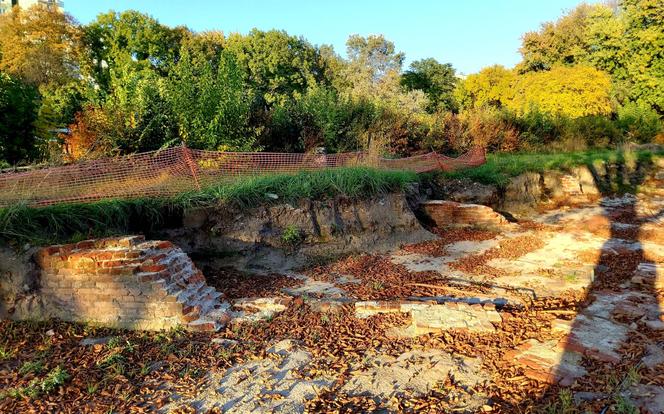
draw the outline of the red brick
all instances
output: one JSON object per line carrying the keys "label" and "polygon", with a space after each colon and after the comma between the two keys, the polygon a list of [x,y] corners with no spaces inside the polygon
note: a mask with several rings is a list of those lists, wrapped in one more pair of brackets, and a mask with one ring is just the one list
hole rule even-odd
{"label": "red brick", "polygon": [[139,270],[142,272],[159,272],[163,270],[167,269],[167,266],[159,264],[156,264],[150,265],[143,264],[139,266]]}

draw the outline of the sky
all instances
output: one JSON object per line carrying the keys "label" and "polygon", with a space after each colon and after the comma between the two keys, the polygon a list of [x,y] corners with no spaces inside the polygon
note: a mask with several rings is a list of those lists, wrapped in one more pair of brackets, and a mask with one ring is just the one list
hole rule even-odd
{"label": "sky", "polygon": [[253,28],[265,30],[282,29],[293,35],[302,36],[315,45],[331,44],[338,53],[345,57],[345,42],[350,34],[382,34],[395,43],[397,50],[406,53],[406,65],[415,60],[432,57],[443,63],[450,63],[462,74],[474,73],[486,66],[499,63],[510,68],[520,61],[518,50],[522,33],[539,29],[541,23],[557,19],[564,11],[574,8],[582,0],[331,0],[321,1],[287,0],[64,0],[65,10],[70,13],[80,22],[85,24],[95,19],[98,14],[112,9],[118,11],[133,9],[146,13],[169,26],[184,25],[195,31],[212,30],[246,33]]}

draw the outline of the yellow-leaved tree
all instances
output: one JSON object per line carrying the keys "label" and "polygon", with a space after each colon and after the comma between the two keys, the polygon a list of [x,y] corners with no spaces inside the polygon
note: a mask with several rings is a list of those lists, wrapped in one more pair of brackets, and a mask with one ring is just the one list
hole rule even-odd
{"label": "yellow-leaved tree", "polygon": [[555,66],[549,71],[531,72],[516,77],[508,90],[508,95],[501,100],[505,106],[520,116],[533,110],[576,118],[591,115],[608,115],[614,110],[611,95],[611,80],[609,74],[591,67],[578,65],[573,67]]}

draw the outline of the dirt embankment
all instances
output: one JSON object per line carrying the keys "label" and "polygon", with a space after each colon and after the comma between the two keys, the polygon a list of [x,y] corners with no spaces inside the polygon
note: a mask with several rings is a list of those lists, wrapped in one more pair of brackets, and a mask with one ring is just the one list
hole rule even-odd
{"label": "dirt embankment", "polygon": [[246,209],[224,205],[189,210],[185,213],[181,227],[165,231],[165,237],[173,241],[197,259],[215,259],[247,268],[287,268],[309,262],[345,254],[385,251],[406,244],[435,239],[434,235],[424,229],[409,206],[404,193],[394,193],[362,200],[337,198],[319,201],[303,200],[296,205],[285,203]]}
{"label": "dirt embankment", "polygon": [[509,216],[520,218],[530,217],[544,209],[548,209],[563,205],[575,205],[595,201],[605,194],[621,194],[649,188],[657,188],[664,179],[664,158],[658,158],[649,163],[635,161],[619,163],[598,162],[589,166],[581,166],[566,170],[554,170],[542,172],[527,172],[512,178],[505,186],[475,182],[468,179],[437,179],[430,182],[422,192],[428,198],[454,201],[464,203],[479,204],[488,206]]}

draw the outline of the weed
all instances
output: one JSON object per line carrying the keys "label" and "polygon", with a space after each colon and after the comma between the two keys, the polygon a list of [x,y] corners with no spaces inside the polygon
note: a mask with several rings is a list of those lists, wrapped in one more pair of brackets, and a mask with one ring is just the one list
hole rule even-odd
{"label": "weed", "polygon": [[302,232],[297,226],[293,225],[288,225],[284,230],[281,238],[283,243],[292,247],[299,245],[304,239]]}
{"label": "weed", "polygon": [[24,375],[31,373],[34,374],[39,374],[44,370],[44,366],[41,360],[37,360],[35,361],[28,361],[24,363],[23,364],[19,370],[19,374]]}
{"label": "weed", "polygon": [[37,379],[32,380],[28,386],[18,389],[18,393],[22,396],[24,396],[35,399],[36,398],[43,394],[50,394],[65,383],[70,377],[67,371],[60,366],[59,365],[47,374],[45,378],[41,380]]}
{"label": "weed", "polygon": [[371,286],[373,290],[381,290],[384,288],[384,284],[383,283],[378,281],[375,281],[371,283]]}
{"label": "weed", "polygon": [[107,348],[112,350],[121,346],[123,341],[123,338],[119,336],[115,336],[111,338],[107,342],[106,346]]}
{"label": "weed", "polygon": [[573,414],[577,412],[577,411],[574,405],[573,398],[571,391],[567,389],[561,389],[558,394],[558,398],[554,403],[550,404],[545,408],[544,412],[548,414]]}
{"label": "weed", "polygon": [[569,283],[573,283],[577,281],[578,281],[578,276],[574,273],[569,273],[571,274],[567,274],[564,276],[564,280]]}
{"label": "weed", "polygon": [[232,357],[232,353],[229,349],[225,348],[220,348],[216,353],[216,354],[219,359],[228,360]]}
{"label": "weed", "polygon": [[142,364],[139,372],[141,376],[145,376],[149,374],[151,371],[151,363],[147,362]]}
{"label": "weed", "polygon": [[88,383],[86,387],[86,391],[88,395],[92,395],[96,393],[98,389],[99,385],[96,383]]}
{"label": "weed", "polygon": [[0,361],[1,361],[13,358],[14,352],[5,348],[4,346],[0,346]]}
{"label": "weed", "polygon": [[613,407],[617,414],[638,414],[639,410],[628,400],[622,396],[618,396],[614,398],[615,403]]}
{"label": "weed", "polygon": [[123,351],[112,353],[96,363],[98,367],[106,369],[110,372],[115,375],[123,375],[125,372],[125,366],[126,358],[120,353]]}

